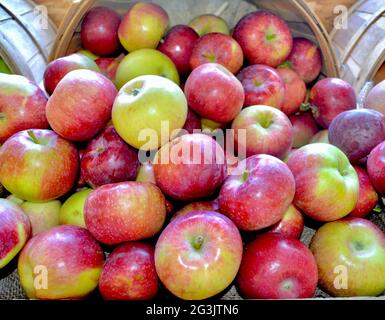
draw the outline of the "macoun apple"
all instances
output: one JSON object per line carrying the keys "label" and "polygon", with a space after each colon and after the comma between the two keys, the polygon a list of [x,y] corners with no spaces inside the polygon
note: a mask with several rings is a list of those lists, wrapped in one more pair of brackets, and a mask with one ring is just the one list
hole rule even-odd
{"label": "macoun apple", "polygon": [[241,262],[242,254],[242,241],[239,231],[231,220],[217,212],[203,211],[198,211],[176,218],[162,232],[157,242],[155,250],[155,265],[158,276],[167,289],[180,298],[186,300],[198,300],[210,298],[227,288],[235,278]]}
{"label": "macoun apple", "polygon": [[60,82],[47,103],[46,114],[49,123],[53,130],[68,140],[79,141],[86,141],[93,137],[103,128],[104,128],[110,119],[112,106],[117,93],[117,91],[113,83],[103,75],[89,70],[75,70],[66,75]]}
{"label": "macoun apple", "polygon": [[2,58],[0,56],[0,73],[7,74],[12,74],[12,72],[8,66]]}
{"label": "macoun apple", "polygon": [[191,212],[200,211],[210,211],[219,212],[219,203],[217,199],[216,200],[210,201],[199,201],[190,203],[184,206],[176,212],[175,213],[172,217],[172,219],[185,215]]}
{"label": "macoun apple", "polygon": [[113,82],[115,83],[117,70],[120,63],[123,60],[124,56],[123,54],[115,58],[107,57],[101,57],[96,59],[95,61],[99,68],[101,73]]}
{"label": "macoun apple", "polygon": [[285,21],[281,18],[271,13],[263,11],[257,11],[248,14],[245,16],[238,22],[233,31],[233,38],[239,43],[243,50],[246,59],[252,64],[264,64],[272,67],[276,67],[285,61],[292,49],[293,45],[293,38],[290,29]]}
{"label": "macoun apple", "polygon": [[117,132],[123,140],[136,149],[149,150],[156,149],[175,137],[184,125],[186,120],[188,108],[186,98],[182,90],[172,81],[160,76],[147,75],[133,79],[121,88],[115,100],[112,111],[112,122]]}
{"label": "macoun apple", "polygon": [[299,208],[303,213],[316,220],[323,221],[332,221],[337,220],[349,214],[356,206],[358,200],[359,190],[359,181],[356,172],[343,152],[336,147],[329,144],[319,143],[304,146],[293,153],[290,157],[287,163],[294,176],[296,185],[296,191],[293,204]]}
{"label": "macoun apple", "polygon": [[31,234],[31,225],[29,220],[19,206],[8,200],[4,199],[0,199],[0,270],[8,264],[18,253],[21,250]]}
{"label": "macoun apple", "polygon": [[22,199],[34,202],[42,202],[55,199],[67,193],[72,187],[77,177],[79,162],[78,152],[73,144],[58,136],[55,132],[48,130],[31,129],[19,132],[14,135],[5,142],[0,149],[0,182],[6,189],[18,197]]}
{"label": "macoun apple", "polygon": [[317,82],[311,89],[309,100],[314,117],[320,126],[326,129],[330,126],[331,122],[341,113],[356,108],[357,102],[356,95],[352,86],[344,80],[336,78],[326,78]]}
{"label": "macoun apple", "polygon": [[284,106],[285,98],[285,84],[281,76],[277,72],[276,70],[265,65],[252,65],[241,70],[237,77],[242,84],[245,92],[245,99],[244,106],[262,105],[266,105],[280,109]]}
{"label": "macoun apple", "polygon": [[80,69],[85,69],[94,71],[99,73],[99,68],[95,62],[88,57],[82,54],[75,53],[68,56],[62,57],[50,62],[45,70],[44,75],[44,85],[45,89],[49,95],[52,95],[58,84],[69,72]]}
{"label": "macoun apple", "polygon": [[[92,236],[88,230],[79,227],[67,225],[62,225],[38,234],[29,241],[23,249],[19,257],[18,264],[18,272],[21,285],[29,299],[79,299],[86,296],[94,290],[98,284],[98,280],[102,270],[104,259],[104,255],[100,246]],[[37,283],[39,275],[42,280]],[[36,283],[41,284],[36,287]]]}
{"label": "macoun apple", "polygon": [[294,137],[293,146],[295,148],[299,148],[309,143],[310,141],[319,130],[319,128],[311,112],[305,112],[303,113],[295,114],[290,116],[289,118],[293,127],[293,133]]}
{"label": "macoun apple", "polygon": [[228,176],[225,181],[220,191],[219,200],[220,212],[227,216],[242,230],[250,231],[259,230],[273,225],[281,220],[293,200],[295,192],[295,184],[294,177],[285,163],[278,159],[268,155],[255,155],[242,161],[245,169],[241,174]]}
{"label": "macoun apple", "polygon": [[137,182],[149,182],[155,184],[156,184],[154,170],[153,164],[150,162],[144,162],[146,163],[142,163],[138,171],[138,173],[136,179]]}
{"label": "macoun apple", "polygon": [[370,109],[372,109],[381,112],[384,116],[385,114],[385,80],[379,83],[371,89],[366,98],[365,103],[365,108]]}
{"label": "macoun apple", "polygon": [[316,233],[311,241],[310,248],[317,262],[319,273],[319,286],[327,293],[333,296],[340,297],[365,296],[376,296],[382,294],[385,290],[385,235],[376,225],[369,221],[361,218],[346,218],[341,220],[324,224]]}
{"label": "macoun apple", "polygon": [[100,187],[89,194],[84,207],[85,222],[87,227],[96,239],[102,243],[110,245],[117,244],[127,241],[134,241],[152,237],[160,231],[165,221],[166,213],[165,198],[159,188],[151,183],[133,182],[120,182],[122,183],[111,184]]}
{"label": "macoun apple", "polygon": [[310,250],[297,239],[285,238],[280,235],[270,234],[263,234],[246,246],[237,279],[238,284],[241,294],[247,298],[252,299],[287,299],[310,298],[314,296],[316,290],[318,278],[317,264]]}
{"label": "macoun apple", "polygon": [[278,222],[270,228],[268,232],[271,233],[278,234],[284,237],[296,239],[300,238],[304,229],[304,219],[302,214],[294,205],[290,205],[286,212],[284,214],[282,220]]}
{"label": "macoun apple", "polygon": [[[251,156],[257,154],[269,154],[281,158],[283,157],[291,150],[293,142],[293,127],[285,114],[279,110],[269,106],[259,105],[244,108],[234,120],[231,127],[234,131],[234,140],[235,146],[238,150],[242,147],[245,148],[247,156]],[[240,138],[239,131],[241,130],[246,130],[246,141],[242,141]]]}
{"label": "macoun apple", "polygon": [[328,134],[329,136],[329,132],[326,128],[325,130],[322,130],[315,134],[311,139],[309,143],[329,143],[329,139]]}
{"label": "macoun apple", "polygon": [[144,48],[154,49],[157,47],[159,42],[165,33],[169,24],[169,18],[167,12],[160,6],[154,3],[143,2],[139,2],[131,5],[126,13],[123,17],[118,30],[118,35],[121,43],[126,50],[130,52],[140,49],[146,49]]}
{"label": "macoun apple", "polygon": [[216,63],[206,63],[193,70],[186,81],[184,91],[190,108],[203,117],[219,123],[227,123],[233,120],[240,111],[244,103],[244,90],[241,83],[231,72],[221,65]]}
{"label": "macoun apple", "polygon": [[154,258],[154,248],[148,244],[133,242],[122,244],[115,248],[106,260],[99,282],[99,289],[104,299],[109,300],[151,300],[157,293],[159,285],[158,277],[156,272]]}
{"label": "macoun apple", "polygon": [[385,143],[383,142],[377,146],[373,149],[369,155],[367,162],[367,168],[369,177],[371,182],[376,190],[381,194],[385,194],[385,183],[384,179],[385,173]]}
{"label": "macoun apple", "polygon": [[385,140],[385,116],[378,111],[366,109],[358,109],[345,112],[336,117],[330,126],[328,135],[330,143],[341,149],[348,157],[352,163],[357,163],[364,158],[380,143]]}
{"label": "macoun apple", "polygon": [[93,190],[89,188],[86,188],[73,194],[64,202],[60,209],[59,214],[59,224],[63,225],[65,224],[77,226],[81,227],[86,228],[84,216],[84,207],[86,200],[88,196]]}
{"label": "macoun apple", "polygon": [[48,123],[45,114],[45,110],[47,102],[47,98],[42,90],[35,84],[23,76],[15,75],[0,74],[0,120],[1,124],[0,129],[0,144],[4,143],[12,135],[19,131],[33,128],[40,129],[48,128]]}
{"label": "macoun apple", "polygon": [[222,65],[228,69],[231,72],[235,74],[240,70],[243,64],[243,54],[242,49],[238,43],[230,36],[222,33],[208,33],[197,40],[193,49],[190,60],[191,69],[194,69],[205,63],[217,63]]}
{"label": "macoun apple", "polygon": [[230,31],[226,21],[220,17],[216,15],[210,14],[204,14],[194,18],[190,21],[189,26],[195,30],[199,36],[203,36],[209,33],[215,33],[213,32],[221,33],[226,35],[230,35]]}
{"label": "macoun apple", "polygon": [[191,134],[194,133],[194,130],[202,130],[202,125],[201,118],[193,111],[189,108],[188,111],[186,121],[183,127],[184,130]]}
{"label": "macoun apple", "polygon": [[161,40],[158,50],[169,57],[175,65],[178,71],[181,75],[189,73],[191,69],[190,66],[190,58],[194,47],[196,42],[199,38],[199,35],[190,27],[186,25],[176,25],[169,30],[163,40]]}

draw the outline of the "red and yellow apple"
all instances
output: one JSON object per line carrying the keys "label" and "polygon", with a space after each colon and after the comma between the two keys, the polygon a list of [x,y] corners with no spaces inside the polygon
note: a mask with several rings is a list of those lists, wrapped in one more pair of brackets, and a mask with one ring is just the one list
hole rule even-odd
{"label": "red and yellow apple", "polygon": [[209,33],[218,32],[216,33],[221,33],[226,35],[230,35],[230,31],[227,22],[219,16],[212,14],[204,14],[198,16],[194,18],[190,21],[189,26],[197,32],[199,36],[203,36]]}

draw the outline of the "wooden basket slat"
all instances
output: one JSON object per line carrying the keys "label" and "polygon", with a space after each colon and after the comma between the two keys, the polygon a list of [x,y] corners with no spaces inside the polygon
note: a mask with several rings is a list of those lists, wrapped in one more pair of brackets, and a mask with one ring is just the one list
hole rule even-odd
{"label": "wooden basket slat", "polygon": [[384,1],[382,0],[371,0],[369,1],[362,1],[362,4],[358,7],[357,11],[360,11],[368,13],[374,13],[384,6]]}

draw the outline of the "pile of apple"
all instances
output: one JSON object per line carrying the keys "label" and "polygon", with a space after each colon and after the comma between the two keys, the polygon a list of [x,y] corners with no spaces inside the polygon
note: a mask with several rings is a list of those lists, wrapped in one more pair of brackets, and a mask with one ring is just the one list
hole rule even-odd
{"label": "pile of apple", "polygon": [[[230,32],[225,20],[213,15],[198,16],[188,25],[177,25],[168,30],[169,18],[162,8],[152,3],[137,3],[130,6],[123,18],[107,7],[94,7],[84,17],[81,27],[82,51],[50,62],[44,76],[44,86],[49,98],[36,84],[21,76],[0,74],[0,182],[6,190],[0,202],[0,269],[18,255],[18,272],[21,284],[29,298],[46,299],[83,298],[98,288],[104,299],[150,299],[156,296],[161,284],[175,296],[184,299],[206,299],[221,293],[234,282],[243,298],[308,298],[314,296],[317,285],[332,296],[376,296],[385,292],[385,233],[364,217],[381,208],[378,195],[385,193],[385,115],[375,109],[356,109],[356,96],[350,84],[335,78],[319,79],[323,61],[319,48],[306,38],[294,38],[285,20],[268,12],[256,11],[244,16]],[[318,227],[309,248],[299,240],[305,220]],[[225,140],[234,140],[235,153],[214,138],[215,132],[232,132]]]}

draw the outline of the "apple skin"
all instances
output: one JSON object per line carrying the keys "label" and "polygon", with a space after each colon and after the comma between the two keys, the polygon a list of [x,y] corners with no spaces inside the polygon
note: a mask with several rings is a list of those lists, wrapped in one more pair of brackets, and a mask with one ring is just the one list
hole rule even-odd
{"label": "apple skin", "polygon": [[241,82],[245,92],[245,97],[244,106],[262,105],[266,105],[280,109],[282,108],[285,100],[285,84],[281,76],[277,72],[276,70],[265,65],[253,65],[243,69],[237,76],[238,80]]}
{"label": "apple skin", "polygon": [[372,150],[368,158],[367,163],[367,169],[370,180],[376,190],[381,194],[385,194],[385,183],[384,179],[385,169],[385,143],[382,142]]}
{"label": "apple skin", "polygon": [[146,163],[142,163],[138,171],[138,173],[135,181],[140,182],[149,182],[155,184],[156,184],[154,170],[153,164],[150,162],[144,162]]}
{"label": "apple skin", "polygon": [[158,233],[164,224],[166,216],[166,210],[165,199],[162,193],[158,187],[150,183],[134,182],[122,182],[120,183],[105,185],[93,191],[87,198],[84,208],[85,221],[87,227],[96,239],[102,243],[110,245],[117,244],[127,241],[134,241],[152,237]]}
{"label": "apple skin", "polygon": [[85,141],[90,139],[106,126],[110,118],[112,106],[117,93],[117,91],[113,83],[103,75],[89,70],[75,70],[67,74],[60,82],[47,103],[46,114],[49,123],[53,130],[66,139],[74,141]]}
{"label": "apple skin", "polygon": [[81,173],[85,181],[94,189],[102,185],[133,180],[136,178],[139,167],[138,152],[126,144],[119,136],[114,128],[110,125],[105,129],[96,137],[88,143],[81,161]]}
{"label": "apple skin", "polygon": [[294,139],[293,148],[299,148],[309,143],[310,141],[319,130],[319,128],[311,112],[304,112],[306,113],[295,114],[290,116],[289,118],[293,127]]}
{"label": "apple skin", "polygon": [[97,58],[95,61],[99,68],[101,73],[113,82],[117,81],[116,80],[116,75],[118,67],[121,61],[122,61],[124,57],[123,53],[117,57],[116,58],[104,57]]}
{"label": "apple skin", "polygon": [[240,111],[244,103],[244,90],[241,83],[233,74],[220,64],[214,63],[206,63],[193,70],[186,81],[184,90],[188,103],[189,107],[202,117],[223,124],[227,123],[233,120]]}
{"label": "apple skin", "polygon": [[354,169],[350,164],[348,159],[343,152],[336,147],[329,144],[319,143],[306,145],[294,152],[290,157],[287,163],[295,178],[296,186],[296,191],[293,204],[297,206],[303,213],[316,220],[325,222],[332,221],[342,218],[350,213],[355,207],[358,201],[359,189],[359,183],[357,175]]}
{"label": "apple skin", "polygon": [[314,81],[319,75],[321,71],[323,65],[321,52],[317,45],[307,39],[303,38],[293,38],[293,47],[291,52],[287,60],[292,69],[296,72],[305,83],[310,83]]}
{"label": "apple skin", "polygon": [[176,218],[162,231],[155,248],[155,265],[159,278],[169,291],[179,298],[186,300],[200,300],[209,298],[219,293],[228,287],[234,279],[238,271],[242,256],[242,241],[239,231],[231,220],[216,212],[204,211],[198,211]]}
{"label": "apple skin", "polygon": [[[310,248],[317,262],[319,273],[319,286],[327,293],[333,296],[340,297],[365,296],[376,296],[382,294],[385,290],[385,238],[384,234],[376,225],[369,221],[361,218],[347,218],[337,221],[328,223],[319,228],[311,241]],[[334,284],[337,274],[334,268],[344,266],[347,270],[347,289],[336,289]]]}
{"label": "apple skin", "polygon": [[190,65],[190,58],[194,47],[196,42],[199,38],[199,35],[190,27],[186,25],[176,25],[170,29],[158,47],[158,50],[169,57],[173,61],[180,75],[188,74],[191,70]]}
{"label": "apple skin", "polygon": [[45,114],[45,110],[47,102],[47,98],[42,90],[35,84],[23,76],[0,74],[0,119],[1,123],[0,132],[0,144],[4,143],[5,141],[15,133],[20,131],[33,128],[40,129],[44,129],[48,128],[48,123]]}
{"label": "apple skin", "polygon": [[215,33],[213,32],[221,33],[226,35],[230,35],[230,31],[226,21],[220,17],[212,14],[204,14],[194,18],[190,21],[189,26],[195,30],[200,37],[201,37],[209,33]]}
{"label": "apple skin", "polygon": [[0,198],[0,244],[1,242],[0,251],[0,270],[8,264],[18,253],[21,250],[31,234],[31,225],[28,218],[18,205],[8,200]]}
{"label": "apple skin", "polygon": [[244,251],[243,257],[237,280],[241,294],[247,298],[252,299],[287,299],[310,298],[314,296],[316,290],[318,278],[317,264],[312,254],[308,248],[297,239],[292,239],[273,234],[261,235],[255,240],[247,245]]}
{"label": "apple skin", "polygon": [[329,136],[329,132],[326,128],[325,130],[322,130],[315,134],[311,139],[309,143],[329,143],[329,139],[328,134]]}
{"label": "apple skin", "polygon": [[226,175],[226,164],[224,152],[221,146],[212,138],[204,134],[186,134],[175,139],[161,148],[154,157],[154,171],[156,183],[165,194],[175,199],[183,201],[189,201],[211,196],[222,184]]}
{"label": "apple skin", "polygon": [[284,214],[282,220],[271,227],[268,232],[271,233],[278,234],[284,237],[296,239],[300,238],[304,229],[304,220],[303,215],[294,205],[290,205]]}
{"label": "apple skin", "polygon": [[[104,261],[104,255],[100,246],[92,236],[88,230],[79,227],[67,225],[62,225],[41,233],[31,239],[23,249],[19,257],[18,264],[18,272],[21,285],[29,299],[47,299],[51,300],[62,299],[78,299],[86,296],[93,291],[97,287],[100,274],[101,274]],[[47,288],[36,288],[34,284],[36,267],[43,266],[46,268],[47,281]]]}
{"label": "apple skin", "polygon": [[271,13],[263,11],[256,11],[246,15],[238,22],[233,31],[233,38],[239,43],[243,50],[246,59],[252,64],[264,64],[272,67],[276,67],[285,61],[292,49],[293,43],[293,38],[290,30],[286,22],[281,18]]}
{"label": "apple skin", "polygon": [[188,111],[186,120],[185,124],[183,128],[184,129],[189,133],[191,134],[194,133],[194,130],[202,130],[202,125],[201,118],[193,111],[189,108]]}
{"label": "apple skin", "polygon": [[[178,129],[180,129],[184,126],[186,119],[188,110],[186,98],[182,91],[176,84],[169,80],[159,76],[147,75],[133,79],[121,88],[114,103],[112,111],[112,122],[117,132],[123,140],[136,149],[149,150],[157,149],[168,141],[164,136],[164,129],[162,132],[162,122],[166,122],[168,126],[168,133],[171,140],[179,133]],[[150,141],[142,139],[141,134],[151,130],[151,134]],[[154,133],[157,136],[153,137]]]}
{"label": "apple skin", "polygon": [[[239,229],[247,231],[256,231],[273,225],[278,222],[283,218],[284,214],[293,200],[295,192],[295,184],[294,177],[285,163],[278,159],[268,155],[256,155],[243,160],[245,171],[241,174],[228,176],[225,181],[220,191],[219,200],[220,212],[226,215],[236,224]],[[270,192],[274,189],[274,193]]]}
{"label": "apple skin", "polygon": [[51,96],[58,84],[68,73],[75,70],[84,69],[91,70],[96,72],[100,71],[96,63],[88,57],[82,54],[75,53],[68,56],[62,57],[55,60],[49,63],[44,73],[44,85],[46,92]]}
{"label": "apple skin", "polygon": [[131,242],[122,244],[115,248],[106,261],[99,282],[99,289],[104,299],[109,300],[150,300],[156,296],[159,286],[158,276],[155,269],[154,254],[154,248],[148,244]]}
{"label": "apple skin", "polygon": [[385,80],[379,83],[371,89],[366,98],[365,103],[365,108],[375,110],[382,113],[384,116],[385,114]]}
{"label": "apple skin", "polygon": [[165,33],[169,24],[169,18],[167,13],[163,8],[156,4],[152,3],[139,2],[139,3],[132,4],[127,12],[123,17],[118,30],[118,35],[121,43],[126,50],[130,52],[140,49],[146,49],[144,48],[154,49],[157,47],[159,42]]}
{"label": "apple skin", "polygon": [[190,203],[184,206],[180,209],[172,216],[172,220],[176,218],[187,214],[192,212],[199,211],[210,211],[219,212],[219,203],[217,199],[216,200],[210,201],[199,201]]}
{"label": "apple skin", "polygon": [[222,65],[228,69],[231,72],[235,74],[240,70],[243,64],[243,54],[242,49],[240,46],[231,36],[220,33],[208,33],[197,40],[193,49],[190,60],[190,65],[192,70],[205,63],[217,63]]}
{"label": "apple skin", "polygon": [[95,61],[99,58],[101,57],[97,55],[88,50],[85,49],[81,49],[76,52],[77,54],[81,54],[87,57],[93,61]]}
{"label": "apple skin", "polygon": [[[61,138],[54,132],[50,130],[31,129],[17,133],[5,142],[0,149],[0,183],[9,191],[21,199],[34,202],[42,202],[55,199],[67,193],[72,187],[77,177],[79,162],[78,152],[73,144]],[[38,143],[30,136],[31,134],[35,137]]]}
{"label": "apple skin", "polygon": [[315,119],[321,127],[327,129],[336,117],[343,112],[350,110],[355,109],[357,105],[357,100],[356,95],[352,86],[344,80],[336,78],[326,78],[317,82],[312,88],[310,92],[309,102]]}
{"label": "apple skin", "polygon": [[269,106],[258,105],[245,108],[240,112],[234,120],[231,127],[234,131],[234,137],[235,147],[238,148],[244,144],[244,141],[240,141],[239,130],[246,130],[246,145],[245,147],[247,156],[251,156],[257,154],[269,154],[281,158],[283,157],[291,150],[293,142],[293,128],[287,116],[281,111]]}
{"label": "apple skin", "polygon": [[84,207],[86,200],[88,196],[94,189],[86,188],[73,194],[64,202],[60,209],[59,214],[59,225],[72,225],[81,227],[86,228],[84,216]]}

